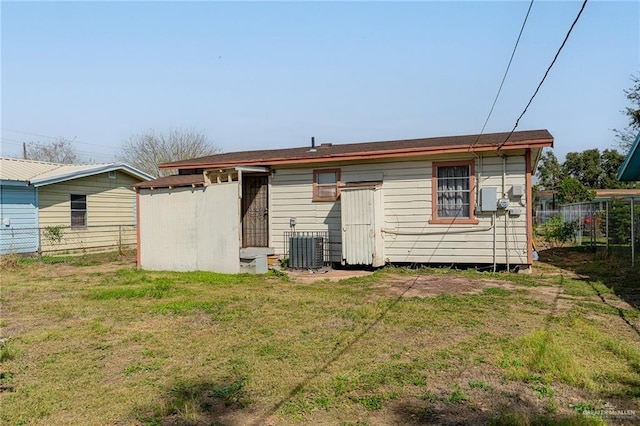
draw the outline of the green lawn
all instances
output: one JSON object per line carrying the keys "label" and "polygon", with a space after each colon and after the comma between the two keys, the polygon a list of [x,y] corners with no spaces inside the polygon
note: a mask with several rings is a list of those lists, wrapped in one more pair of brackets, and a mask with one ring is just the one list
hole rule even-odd
{"label": "green lawn", "polygon": [[[383,269],[370,276],[338,281],[295,281],[282,275],[234,276],[200,272],[186,273],[136,271],[129,257],[99,255],[60,259],[2,261],[1,325],[4,342],[0,352],[0,425],[134,424],[147,425],[380,424],[632,424],[640,422],[640,311],[628,295],[633,290],[622,277],[617,288],[612,278],[620,269],[578,276],[569,264],[540,263],[534,275],[485,274],[444,270]],[[577,266],[589,261],[588,254],[574,253]],[[406,297],[410,290],[422,289],[425,297]],[[476,289],[472,292],[460,292],[464,286]],[[605,417],[588,415],[595,410]]]}

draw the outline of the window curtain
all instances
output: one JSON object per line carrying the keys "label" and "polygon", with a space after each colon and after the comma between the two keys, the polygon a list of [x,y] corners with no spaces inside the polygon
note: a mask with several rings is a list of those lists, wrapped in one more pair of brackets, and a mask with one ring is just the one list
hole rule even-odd
{"label": "window curtain", "polygon": [[438,197],[437,202],[437,213],[440,218],[470,218],[470,179],[469,166],[448,166],[446,167],[438,167],[437,174],[438,185],[437,192]]}

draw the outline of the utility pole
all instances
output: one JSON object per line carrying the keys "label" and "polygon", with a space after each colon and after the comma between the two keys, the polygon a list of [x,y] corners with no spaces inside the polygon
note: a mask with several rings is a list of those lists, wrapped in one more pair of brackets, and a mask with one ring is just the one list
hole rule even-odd
{"label": "utility pole", "polygon": [[27,152],[26,143],[23,142],[23,159],[26,160],[27,158]]}

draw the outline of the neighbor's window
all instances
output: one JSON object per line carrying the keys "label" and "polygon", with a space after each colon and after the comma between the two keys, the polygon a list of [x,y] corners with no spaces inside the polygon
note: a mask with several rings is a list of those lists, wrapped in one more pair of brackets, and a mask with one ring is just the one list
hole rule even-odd
{"label": "neighbor's window", "polygon": [[474,216],[473,210],[475,201],[474,192],[474,179],[473,160],[469,161],[433,163],[432,186],[433,190],[432,203],[432,218],[429,223],[478,223]]}
{"label": "neighbor's window", "polygon": [[70,194],[71,214],[71,227],[87,227],[87,199],[86,195],[74,194]]}
{"label": "neighbor's window", "polygon": [[313,175],[314,179],[313,186],[313,201],[336,201],[339,197],[339,190],[338,186],[340,181],[340,169],[325,169],[323,170],[314,170]]}

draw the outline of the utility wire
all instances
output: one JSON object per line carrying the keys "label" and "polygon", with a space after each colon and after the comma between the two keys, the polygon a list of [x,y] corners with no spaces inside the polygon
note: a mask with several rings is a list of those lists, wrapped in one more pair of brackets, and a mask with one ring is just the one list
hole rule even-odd
{"label": "utility wire", "polygon": [[16,130],[14,130],[6,128],[2,128],[1,130],[10,132],[15,133],[23,134],[33,136],[37,136],[52,139],[59,139],[59,137],[55,137],[42,134],[28,132]]}
{"label": "utility wire", "polygon": [[[12,133],[16,133],[25,135],[34,136],[45,138],[53,140],[60,140],[64,139],[74,144],[79,144],[91,146],[104,146],[103,144],[80,141],[74,138],[69,138],[62,136],[55,137],[38,133],[27,132],[23,131],[10,129],[6,128],[1,128],[1,130]],[[33,141],[29,141],[28,143],[33,143]]]}
{"label": "utility wire", "polygon": [[512,135],[519,124],[520,119],[524,116],[532,102],[542,85],[566,43],[572,31],[580,17],[587,4],[588,0],[584,0],[582,5],[577,15],[569,29],[561,45],[555,55],[552,61],[546,71],[543,77],[529,101],[520,115],[516,121],[514,126],[504,141],[498,145],[497,150],[500,150],[507,142]]}
{"label": "utility wire", "polygon": [[[94,159],[98,159],[102,160],[106,162],[114,162],[116,161],[113,154],[99,153],[99,152],[83,150],[74,149],[75,153]],[[0,140],[2,143],[3,148],[4,148],[8,145],[10,145],[18,147],[22,147],[24,142],[17,140],[9,138],[4,137],[0,137]],[[5,149],[2,149],[0,156],[6,156],[9,150]],[[19,157],[23,156],[21,151]]]}
{"label": "utility wire", "polygon": [[470,147],[471,150],[478,142],[485,129],[492,114],[498,99],[500,95],[511,65],[520,40],[534,2],[534,0],[531,0],[526,14],[519,33],[505,71],[503,77],[496,95],[492,105],[484,123],[481,130],[473,144]]}

